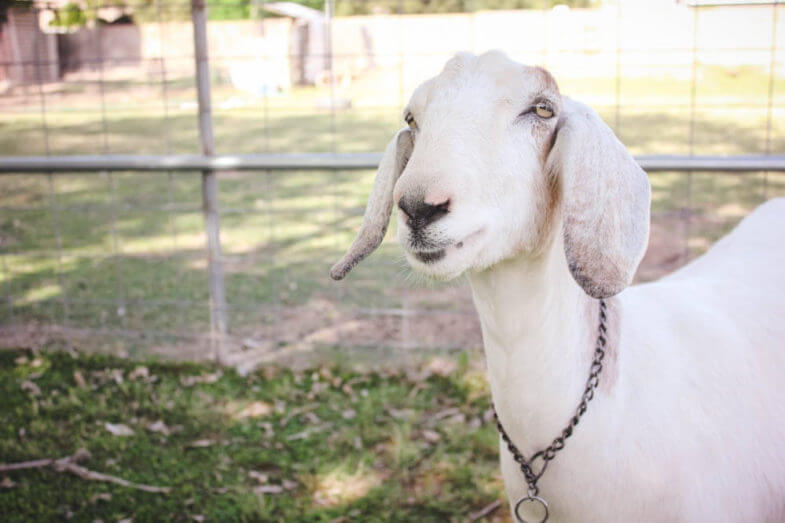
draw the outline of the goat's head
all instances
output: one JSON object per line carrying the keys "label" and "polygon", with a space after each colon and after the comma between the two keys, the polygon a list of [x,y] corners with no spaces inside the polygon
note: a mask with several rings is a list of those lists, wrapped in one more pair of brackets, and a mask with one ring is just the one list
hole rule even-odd
{"label": "goat's head", "polygon": [[342,279],[354,265],[375,249],[382,240],[394,205],[400,216],[398,238],[413,269],[438,279],[451,279],[468,270],[483,270],[506,258],[528,253],[535,256],[553,237],[557,225],[561,224],[567,261],[573,277],[591,297],[604,297],[618,293],[630,282],[648,241],[650,189],[647,176],[592,109],[561,96],[553,78],[545,69],[517,64],[498,51],[481,55],[457,54],[439,75],[423,83],[414,93],[403,115],[407,125],[397,133],[384,153],[359,235],[345,256],[331,269],[333,279]]}

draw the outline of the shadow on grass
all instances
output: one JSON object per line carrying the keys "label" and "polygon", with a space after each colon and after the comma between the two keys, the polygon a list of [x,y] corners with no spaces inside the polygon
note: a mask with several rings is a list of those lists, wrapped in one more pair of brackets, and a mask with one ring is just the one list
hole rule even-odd
{"label": "shadow on grass", "polygon": [[[461,360],[446,377],[431,374],[359,373],[336,367],[296,372],[271,369],[243,377],[229,371],[195,365],[129,361],[99,356],[73,357],[64,353],[1,351],[0,356],[0,388],[6,405],[0,414],[0,453],[5,463],[71,455],[83,447],[92,454],[85,467],[141,483],[173,487],[170,495],[152,494],[100,482],[82,480],[46,469],[8,473],[8,487],[0,496],[0,511],[13,521],[76,519],[190,520],[195,516],[218,521],[355,521],[359,520],[418,521],[465,520],[471,513],[503,497],[498,461],[498,437],[492,425],[485,422],[489,406],[487,387],[481,373]],[[134,433],[129,437],[112,436],[104,423],[125,423]],[[39,392],[26,392],[21,383],[34,379]],[[504,506],[494,516],[509,517]]]}
{"label": "shadow on grass", "polygon": [[[34,321],[66,323],[76,327],[203,333],[210,330],[200,179],[197,173],[151,174],[147,173],[57,175],[51,188],[46,177],[14,175],[0,177],[0,254],[2,258],[0,319],[1,323]],[[400,308],[410,288],[391,234],[378,253],[359,268],[349,283],[337,286],[328,279],[326,270],[353,238],[372,182],[373,172],[343,172],[221,173],[222,237],[231,326],[239,332],[253,332],[255,326],[277,321],[268,309],[301,305],[320,298],[349,307]],[[781,174],[653,173],[653,242],[639,276],[644,280],[655,278],[702,252],[765,198],[785,194],[785,177]],[[238,150],[257,150],[266,132],[285,149],[329,150],[329,114],[273,115],[270,129],[252,115],[233,112],[221,115],[220,134]],[[647,151],[684,147],[683,134],[688,119],[671,114],[644,113],[624,116],[621,135],[633,149]],[[377,151],[387,140],[386,115],[355,111],[340,114],[341,131],[349,134],[340,147]],[[696,126],[700,136],[716,137],[727,152],[757,152],[762,133],[752,123],[700,120]],[[130,146],[137,140],[157,140],[144,134],[152,125],[148,117],[115,120],[112,127],[123,130]],[[418,292],[418,303],[424,307],[442,308],[441,287]],[[65,134],[82,137],[85,123],[62,126]],[[22,143],[26,139],[24,128],[7,134],[4,139]],[[177,125],[186,128],[191,120],[182,117]],[[68,307],[67,322],[63,304],[64,296]]]}

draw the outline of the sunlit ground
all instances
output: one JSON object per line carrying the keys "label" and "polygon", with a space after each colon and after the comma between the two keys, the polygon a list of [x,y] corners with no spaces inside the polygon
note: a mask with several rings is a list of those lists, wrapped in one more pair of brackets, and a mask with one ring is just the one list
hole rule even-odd
{"label": "sunlit ground", "polygon": [[[111,330],[99,343],[104,351],[165,352],[168,342],[156,335],[206,333],[210,327],[199,173],[66,174],[62,175],[0,175],[0,324],[26,326],[32,333],[41,324],[61,326],[87,343],[91,329]],[[384,319],[378,315],[359,325],[345,310],[382,311],[407,307],[471,312],[468,294],[451,286],[422,290],[405,268],[391,231],[383,247],[354,273],[349,282],[337,286],[327,278],[327,269],[353,238],[372,182],[373,172],[221,172],[220,179],[221,231],[231,332],[239,339],[270,340],[285,345],[306,337],[330,344],[349,339],[352,344],[376,345],[406,330],[401,318]],[[620,109],[616,111],[614,79],[562,79],[562,90],[592,103],[634,153],[748,154],[785,151],[785,112],[781,77],[775,77],[773,107],[768,110],[768,73],[761,68],[702,67],[693,111],[689,77],[624,78],[620,87]],[[4,129],[0,136],[2,154],[68,154],[198,152],[198,142],[193,89],[188,78],[169,82],[165,112],[160,84],[110,81],[100,93],[95,83],[50,85],[44,94],[46,112],[42,117],[39,94],[33,89],[13,94],[20,103],[3,106]],[[321,107],[330,90],[302,89],[269,98],[246,95],[218,82],[214,87],[216,149],[221,152],[379,151],[400,124],[398,97],[391,90],[389,107],[353,107],[332,112]],[[706,249],[765,198],[785,195],[785,176],[770,173],[652,173],[654,225],[650,252],[639,272],[640,281],[659,277]],[[415,324],[403,344],[477,346],[477,337],[446,340],[439,333],[453,330],[438,324],[437,332],[419,331]],[[371,85],[366,82],[338,95],[362,99]],[[117,337],[113,332],[142,333],[143,339]],[[178,354],[189,357],[195,352],[179,344]]]}
{"label": "sunlit ground", "polygon": [[90,481],[49,467],[0,473],[0,511],[5,521],[82,520],[185,521],[463,521],[499,499],[501,503],[488,520],[506,521],[509,517],[498,468],[498,437],[490,420],[488,392],[482,373],[465,360],[436,362],[404,372],[355,372],[337,366],[292,372],[270,368],[243,378],[232,371],[188,364],[165,364],[94,356],[73,357],[63,352],[33,354],[27,351],[1,351],[0,356],[0,390],[5,403],[0,412],[0,462],[8,464],[34,459],[71,457],[83,448],[90,454],[78,464],[90,470],[148,486],[172,488],[169,493],[152,493],[101,481]]}

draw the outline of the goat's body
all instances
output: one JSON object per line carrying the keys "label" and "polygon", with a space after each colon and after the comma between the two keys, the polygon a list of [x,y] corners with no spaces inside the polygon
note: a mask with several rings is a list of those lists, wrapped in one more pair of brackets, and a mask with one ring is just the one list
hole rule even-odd
{"label": "goat's body", "polygon": [[[618,321],[613,358],[601,379],[611,382],[602,386],[578,428],[541,480],[541,494],[552,504],[552,521],[561,522],[785,522],[785,198],[764,204],[698,260],[658,282],[631,287],[612,300],[612,321]],[[503,446],[502,467],[512,504],[525,492],[522,475]],[[546,431],[529,423],[530,435],[523,426],[511,436],[530,450],[547,444],[557,431],[542,439]],[[507,385],[497,383],[496,394],[538,394],[541,403],[551,402],[546,391],[504,390]],[[494,374],[489,353],[490,382],[505,380]],[[568,388],[573,405],[580,396]],[[508,401],[505,419],[514,416]]]}
{"label": "goat's body", "polygon": [[[554,78],[544,70],[516,64],[499,52],[477,56],[459,54],[447,63],[442,73],[418,87],[405,110],[406,127],[399,132],[385,151],[358,237],[330,274],[338,280],[381,243],[393,205],[400,207],[398,237],[410,265],[420,273],[447,280],[467,273],[482,327],[490,386],[497,413],[511,439],[527,457],[546,447],[571,419],[586,384],[597,331],[598,298],[608,296],[608,349],[594,402],[538,483],[543,497],[551,503],[551,522],[785,522],[785,199],[764,204],[705,255],[668,278],[621,292],[630,282],[645,249],[649,229],[650,187],[648,178],[607,125],[589,107],[560,95]],[[528,492],[522,475],[507,449],[502,445],[502,469],[510,501],[514,503]]]}

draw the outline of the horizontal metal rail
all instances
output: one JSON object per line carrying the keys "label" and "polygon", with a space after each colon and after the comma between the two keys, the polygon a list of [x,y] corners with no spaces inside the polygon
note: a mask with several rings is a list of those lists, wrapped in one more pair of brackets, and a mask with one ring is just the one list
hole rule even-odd
{"label": "horizontal metal rail", "polygon": [[[294,154],[261,154],[205,156],[197,155],[111,155],[0,157],[0,174],[19,173],[50,173],[116,171],[191,171],[200,172],[206,169],[218,171],[233,170],[360,170],[375,169],[381,159],[381,153],[298,153]],[[648,172],[669,171],[703,171],[736,172],[785,171],[785,155],[692,156],[688,155],[643,155],[634,157],[642,168]]]}

